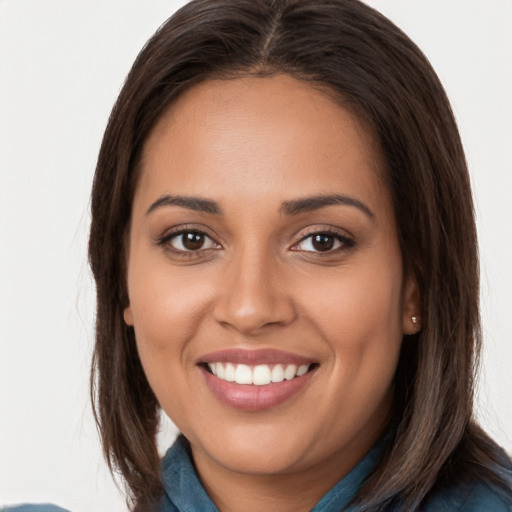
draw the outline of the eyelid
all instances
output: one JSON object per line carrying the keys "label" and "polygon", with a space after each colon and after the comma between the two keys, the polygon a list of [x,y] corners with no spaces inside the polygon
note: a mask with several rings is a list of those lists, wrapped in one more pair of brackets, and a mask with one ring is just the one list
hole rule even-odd
{"label": "eyelid", "polygon": [[[178,225],[168,229],[154,240],[155,245],[165,247],[170,251],[176,254],[182,254],[187,255],[192,254],[196,254],[202,251],[215,250],[222,248],[222,246],[216,239],[215,235],[208,232],[211,231],[204,226],[199,227],[196,225]],[[187,250],[180,250],[170,246],[170,241],[174,238],[186,233],[197,233],[203,235],[214,243],[217,247],[213,248],[199,249],[197,251]]]}
{"label": "eyelid", "polygon": [[[173,235],[169,238],[168,242],[172,249],[178,252],[189,253],[197,253],[201,251],[218,248],[216,242],[210,237],[204,233],[202,233],[195,231],[186,231],[181,233],[177,233]],[[184,236],[189,234],[198,235],[202,237],[202,244],[200,248],[194,249],[187,249],[184,245]]]}
{"label": "eyelid", "polygon": [[[355,241],[352,235],[347,234],[346,231],[330,226],[314,226],[299,234],[299,240],[292,245],[291,250],[299,252],[304,252],[313,253],[321,255],[331,255],[336,253],[345,251],[351,248],[355,245]],[[326,251],[315,251],[299,249],[294,248],[309,238],[315,235],[319,235],[321,234],[328,235],[334,237],[341,245],[333,249]]]}

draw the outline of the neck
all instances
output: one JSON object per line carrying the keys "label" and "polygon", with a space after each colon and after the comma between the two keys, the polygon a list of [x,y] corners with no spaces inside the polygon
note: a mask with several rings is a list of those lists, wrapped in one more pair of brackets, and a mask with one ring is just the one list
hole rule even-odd
{"label": "neck", "polygon": [[371,440],[366,439],[366,443],[351,445],[331,454],[328,459],[322,459],[321,463],[300,470],[268,475],[250,474],[232,470],[222,466],[208,457],[204,452],[192,449],[197,472],[208,494],[220,512],[261,512],[261,510],[271,510],[275,512],[310,512],[321,498],[358,464],[380,436],[378,431]]}

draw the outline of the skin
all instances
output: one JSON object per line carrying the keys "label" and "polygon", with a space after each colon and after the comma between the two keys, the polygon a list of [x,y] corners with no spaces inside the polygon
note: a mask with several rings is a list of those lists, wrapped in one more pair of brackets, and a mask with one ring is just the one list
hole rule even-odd
{"label": "skin", "polygon": [[[125,311],[125,321],[134,327],[142,365],[162,408],[190,441],[196,469],[209,494],[222,512],[272,510],[278,512],[308,510],[367,453],[384,429],[391,408],[391,388],[403,335],[417,331],[410,317],[418,312],[418,294],[413,278],[404,273],[391,197],[381,178],[385,171],[377,141],[358,119],[324,93],[284,74],[269,78],[245,77],[229,80],[211,80],[191,88],[169,108],[146,141],[133,206],[129,240],[127,278],[130,304]],[[217,400],[207,386],[198,360],[207,353],[228,348],[284,350],[315,361],[318,365],[301,391],[281,404],[259,411],[241,411]],[[284,202],[311,196],[338,194],[357,200],[371,212],[350,204],[334,204],[292,215],[282,212]],[[215,200],[222,214],[203,212],[177,205],[151,205],[167,194]],[[199,250],[184,252],[180,236],[168,237],[174,229],[203,230],[208,236]],[[320,252],[312,244],[311,233],[335,231],[333,250]]]}

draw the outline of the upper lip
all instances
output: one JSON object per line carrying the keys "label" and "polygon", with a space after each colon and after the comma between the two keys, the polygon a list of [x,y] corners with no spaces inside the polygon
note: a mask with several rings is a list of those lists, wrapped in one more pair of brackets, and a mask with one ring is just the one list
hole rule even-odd
{"label": "upper lip", "polygon": [[255,350],[247,349],[231,348],[233,349],[226,349],[209,353],[199,358],[197,362],[199,364],[219,362],[250,365],[269,364],[285,364],[308,365],[313,363],[313,360],[293,353],[272,349],[259,349]]}

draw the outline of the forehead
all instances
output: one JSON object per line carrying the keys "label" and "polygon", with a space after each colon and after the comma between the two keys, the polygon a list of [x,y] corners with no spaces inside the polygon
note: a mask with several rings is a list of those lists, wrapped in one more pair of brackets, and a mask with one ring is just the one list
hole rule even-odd
{"label": "forehead", "polygon": [[379,145],[372,132],[352,113],[326,92],[286,75],[277,75],[272,77],[246,77],[223,80],[210,80],[192,87],[179,97],[163,115],[146,141],[141,161],[141,174],[137,193],[160,189],[162,193],[188,193],[225,198],[239,198],[242,191],[255,198],[270,197],[279,190],[293,196],[318,193],[331,193],[333,188],[350,190],[356,194],[366,188],[366,194],[380,195],[385,188],[381,179],[384,167]]}

